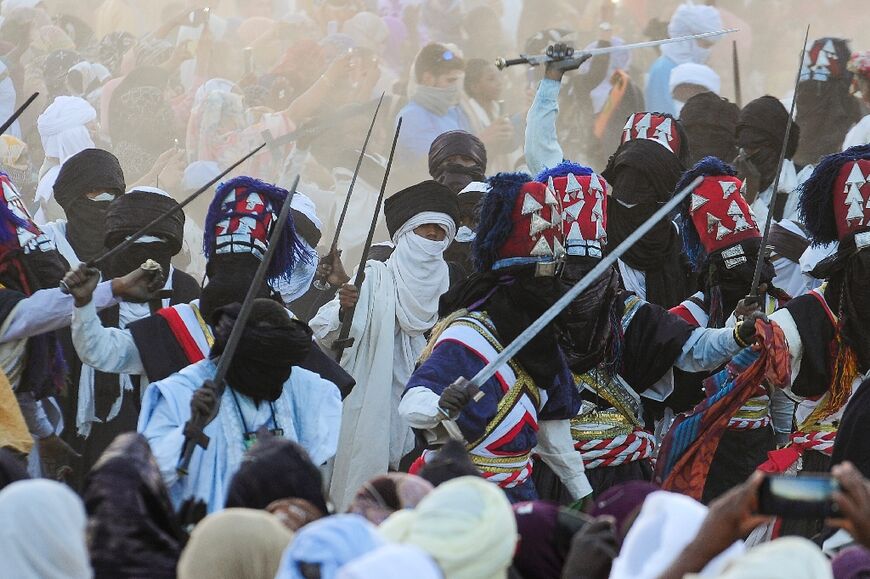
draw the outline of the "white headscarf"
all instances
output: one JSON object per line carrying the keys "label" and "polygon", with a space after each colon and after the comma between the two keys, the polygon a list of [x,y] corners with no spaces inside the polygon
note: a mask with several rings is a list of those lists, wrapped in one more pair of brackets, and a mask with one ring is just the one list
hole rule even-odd
{"label": "white headscarf", "polygon": [[[626,536],[619,554],[613,564],[610,579],[654,579],[666,570],[696,536],[708,512],[707,507],[687,496],[659,490],[646,498],[639,514]],[[740,540],[711,561],[705,569],[703,575],[722,569],[727,562],[741,555],[746,548]]]}
{"label": "white headscarf", "polygon": [[357,559],[342,567],[336,575],[336,579],[367,579],[375,577],[382,579],[404,579],[411,575],[416,579],[442,579],[444,576],[434,561],[426,552],[419,548],[411,545],[387,545]]}
{"label": "white headscarf", "polygon": [[85,536],[87,518],[81,499],[66,485],[45,479],[17,481],[0,491],[0,561],[3,576],[19,579],[88,579],[92,576]]}
{"label": "white headscarf", "polygon": [[733,561],[724,573],[716,576],[720,579],[833,579],[833,574],[830,562],[819,547],[809,540],[801,537],[783,537],[752,549],[743,556]]}
{"label": "white headscarf", "polygon": [[[721,30],[723,26],[721,17],[718,10],[712,6],[689,4],[682,4],[675,11],[668,25],[668,32],[670,38]],[[697,39],[688,41],[661,45],[661,52],[678,64],[693,62],[702,64],[707,62],[711,51],[699,45]],[[711,37],[705,40],[716,43],[720,37]]]}
{"label": "white headscarf", "polygon": [[[310,288],[317,270],[318,256],[315,248],[311,247],[307,241],[302,239],[308,259],[300,259],[295,263],[289,279],[282,279],[275,284],[277,290],[280,294],[285,305],[303,296]],[[322,223],[316,213],[316,206],[309,197],[297,191],[293,196],[291,203],[291,208],[305,215],[318,230],[322,232]]]}
{"label": "white headscarf", "polygon": [[[395,278],[397,297],[396,317],[403,332],[412,335],[421,335],[437,322],[438,298],[449,288],[449,269],[443,258],[443,253],[454,239],[456,232],[456,224],[450,216],[439,212],[421,212],[409,219],[395,234],[392,240],[395,245],[395,250],[387,262],[387,266]],[[414,233],[414,229],[425,224],[436,224],[446,231],[446,237],[441,241],[428,240]]]}
{"label": "white headscarf", "polygon": [[96,147],[85,125],[96,119],[97,114],[94,108],[85,100],[79,97],[65,96],[58,96],[36,120],[46,157],[51,157],[59,159],[61,163],[70,157],[86,149]]}
{"label": "white headscarf", "polygon": [[669,88],[672,93],[677,86],[684,84],[691,84],[701,86],[705,88],[709,91],[719,95],[721,87],[721,80],[719,75],[711,68],[705,65],[690,62],[681,64],[674,68],[671,72],[669,83]]}

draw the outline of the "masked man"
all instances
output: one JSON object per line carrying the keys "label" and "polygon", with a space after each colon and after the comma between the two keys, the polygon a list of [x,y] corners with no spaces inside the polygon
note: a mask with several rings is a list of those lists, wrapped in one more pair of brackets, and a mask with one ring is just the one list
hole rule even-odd
{"label": "masked man", "polygon": [[433,179],[445,185],[458,195],[460,214],[460,220],[456,238],[444,255],[445,260],[459,265],[467,276],[473,272],[473,265],[471,255],[471,243],[477,223],[476,209],[487,187],[478,185],[485,180],[487,161],[486,149],[482,141],[473,135],[464,131],[449,131],[438,136],[433,142],[429,152],[429,172]]}
{"label": "masked man", "polygon": [[383,211],[395,249],[385,263],[369,259],[365,267],[365,279],[362,288],[345,285],[334,300],[324,306],[310,322],[315,335],[322,346],[334,348],[345,316],[353,315],[350,331],[354,343],[343,350],[341,365],[359,384],[345,401],[340,442],[330,485],[330,496],[340,509],[345,508],[357,490],[372,477],[398,468],[401,460],[414,446],[414,437],[406,420],[399,415],[398,408],[402,391],[426,343],[425,335],[437,321],[439,297],[449,288],[449,271],[442,255],[455,236],[458,208],[455,194],[446,187],[434,181],[425,181],[395,194],[386,200]]}
{"label": "masked man", "polygon": [[[281,206],[287,198],[288,191],[249,177],[238,177],[219,186],[206,218],[205,249],[209,279],[198,301],[173,305],[120,329],[104,327],[87,298],[87,287],[78,287],[91,273],[79,270],[67,283],[86,305],[76,308],[72,329],[73,342],[82,361],[100,371],[144,375],[151,381],[163,379],[189,365],[207,358],[213,343],[212,315],[219,307],[244,301],[250,283],[268,247],[270,232]],[[261,285],[259,297],[272,297],[280,302],[293,299],[294,292],[304,293],[313,279],[316,256],[309,242],[295,232],[294,220],[290,218],[267,274],[273,285],[284,279],[285,295],[281,295],[266,282]],[[312,348],[303,366],[348,389],[353,383],[321,350]],[[304,208],[303,197],[298,192],[293,199]]]}
{"label": "masked man", "polygon": [[[186,499],[193,497],[205,501],[210,513],[223,507],[230,481],[241,464],[245,451],[255,443],[259,429],[268,429],[272,435],[299,442],[309,453],[314,464],[321,464],[333,455],[337,438],[337,425],[341,412],[340,395],[335,385],[298,366],[307,356],[312,344],[310,327],[291,318],[286,309],[272,299],[256,299],[226,376],[227,386],[219,400],[204,383],[214,378],[217,361],[225,349],[241,308],[239,303],[219,308],[213,317],[215,338],[209,357],[149,386],[143,399],[139,430],[149,442],[176,508]],[[180,477],[176,471],[184,441],[184,426],[194,412],[208,417],[216,410],[217,414],[204,431],[211,441],[207,449],[195,449],[187,476]]]}

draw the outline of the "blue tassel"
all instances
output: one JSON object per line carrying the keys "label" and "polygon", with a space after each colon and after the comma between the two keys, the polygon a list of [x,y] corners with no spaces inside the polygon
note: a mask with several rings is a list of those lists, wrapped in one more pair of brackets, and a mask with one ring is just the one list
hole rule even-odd
{"label": "blue tassel", "polygon": [[579,176],[587,176],[593,173],[591,168],[568,161],[564,161],[553,168],[549,168],[544,170],[538,174],[534,180],[543,183],[547,183],[550,178],[564,177],[570,173]]}
{"label": "blue tassel", "polygon": [[860,160],[870,160],[870,143],[849,148],[845,152],[824,156],[816,167],[809,179],[799,186],[799,212],[801,220],[810,234],[810,239],[814,246],[838,241],[837,225],[834,214],[832,189],[842,167],[848,162]]}
{"label": "blue tassel", "polygon": [[473,257],[477,270],[483,272],[490,271],[494,263],[499,259],[498,254],[499,250],[509,238],[513,228],[512,213],[518,196],[523,186],[532,180],[530,175],[523,173],[500,173],[487,180],[492,190],[484,196],[479,205],[479,223],[476,236],[472,247]]}
{"label": "blue tassel", "polygon": [[[218,188],[207,212],[204,228],[203,249],[207,260],[212,257],[216,241],[216,226],[220,221],[237,217],[248,217],[248,215],[234,211],[235,200],[231,203],[223,203],[226,196],[235,189],[243,188],[267,198],[277,216],[290,193],[284,189],[252,177],[241,176],[221,184]],[[301,237],[297,235],[291,214],[279,240],[267,272],[269,280],[289,279],[293,268],[300,259],[309,263],[312,258],[307,250]]]}
{"label": "blue tassel", "polygon": [[[690,215],[691,195],[681,205],[677,221],[681,232],[684,250],[695,272],[699,270],[707,255]],[[709,156],[702,159],[693,167],[683,174],[676,186],[675,193],[680,191],[690,184],[697,176],[723,176],[736,177],[737,173],[733,167],[716,157]]]}

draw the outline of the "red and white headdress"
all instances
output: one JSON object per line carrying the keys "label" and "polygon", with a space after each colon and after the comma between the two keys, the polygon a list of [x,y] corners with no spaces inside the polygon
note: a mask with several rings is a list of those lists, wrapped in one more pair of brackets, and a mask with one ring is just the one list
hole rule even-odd
{"label": "red and white headdress", "polygon": [[703,180],[684,203],[682,210],[682,234],[687,255],[697,269],[708,255],[721,251],[728,269],[748,261],[742,249],[728,251],[749,239],[760,238],[761,234],[754,215],[742,194],[744,186],[731,167],[714,157],[706,157],[683,176],[677,186],[679,191],[698,176],[704,176]]}
{"label": "red and white headdress", "polygon": [[480,210],[480,220],[473,249],[476,265],[481,272],[513,266],[540,263],[555,263],[565,255],[564,240],[562,229],[562,204],[555,191],[543,183],[533,181],[529,175],[501,173],[489,179],[491,189],[484,198]]}
{"label": "red and white headdress", "polygon": [[669,114],[642,112],[638,112],[628,117],[627,121],[624,127],[621,142],[622,143],[638,139],[647,139],[657,142],[679,157],[684,144],[677,120]]}
{"label": "red and white headdress", "polygon": [[549,189],[554,191],[562,206],[562,231],[567,255],[601,258],[607,241],[607,198],[609,186],[605,179],[587,167],[568,162],[564,162],[554,168],[538,174],[537,181],[547,184]]}

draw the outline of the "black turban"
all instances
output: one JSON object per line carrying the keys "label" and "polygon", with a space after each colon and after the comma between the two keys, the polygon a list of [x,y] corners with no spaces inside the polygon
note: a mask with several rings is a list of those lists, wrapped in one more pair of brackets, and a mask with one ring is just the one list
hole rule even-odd
{"label": "black turban", "polygon": [[[766,148],[775,150],[778,157],[781,148],[788,121],[789,113],[778,99],[768,95],[754,100],[747,104],[740,113],[737,128],[738,146],[744,148]],[[799,126],[795,123],[790,131],[788,145],[786,149],[786,158],[791,159],[797,150],[800,136]]]}
{"label": "black turban", "polygon": [[[127,238],[158,217],[166,213],[179,205],[173,198],[156,193],[143,191],[133,191],[119,197],[109,205],[105,220],[105,247],[110,248],[117,246]],[[183,211],[177,210],[176,212],[148,230],[147,235],[158,237],[167,241],[172,256],[180,251],[183,243],[185,216]]]}
{"label": "black turban", "polygon": [[109,152],[99,149],[87,149],[74,155],[63,163],[54,186],[55,197],[67,216],[67,238],[81,261],[91,261],[104,251],[105,218],[110,201],[97,201],[86,198],[86,194],[97,191],[121,195],[126,188],[122,169],[117,158]]}
{"label": "black turban", "polygon": [[55,198],[64,210],[77,199],[83,197],[88,193],[97,190],[112,192],[118,195],[123,194],[126,188],[123,171],[117,158],[110,152],[100,149],[85,149],[66,160],[61,167],[53,188]]}
{"label": "black turban", "polygon": [[[659,207],[673,196],[676,185],[683,172],[683,165],[677,157],[658,142],[646,139],[636,139],[622,144],[611,158],[602,176],[613,186],[613,201],[608,203],[608,240],[611,247],[616,247],[652,216]],[[662,220],[623,255],[622,261],[631,267],[645,272],[647,300],[665,308],[676,306],[688,295],[687,269],[682,254],[682,242],[679,234],[669,220]]]}
{"label": "black turban", "polygon": [[384,201],[384,212],[386,224],[391,237],[409,220],[416,215],[423,212],[436,212],[443,213],[451,217],[458,227],[459,219],[459,205],[456,194],[447,187],[433,180],[428,180],[412,186],[396,193]]}
{"label": "black turban", "polygon": [[[288,312],[278,303],[270,299],[256,299],[227,373],[227,382],[233,389],[258,401],[266,400],[272,402],[280,397],[284,384],[291,374],[291,367],[299,365],[306,359],[312,346],[312,331],[308,325],[298,320],[291,319]],[[235,303],[217,309],[212,318],[215,341],[209,357],[215,358],[222,354],[241,309],[241,304]]]}
{"label": "black turban", "polygon": [[649,139],[635,139],[622,144],[610,159],[602,175],[613,187],[613,197],[628,204],[656,202],[660,203],[667,202],[673,195],[676,184],[685,169],[678,157],[657,142]]}
{"label": "black turban", "polygon": [[[433,179],[449,187],[454,193],[458,193],[469,183],[473,181],[484,181],[487,165],[487,156],[485,147],[482,141],[470,133],[458,130],[443,133],[436,138],[431,145],[428,158],[429,172]],[[456,163],[446,163],[447,159],[458,155],[462,156],[473,161],[474,165],[469,167]]]}
{"label": "black turban", "polygon": [[691,145],[689,166],[693,166],[704,157],[713,156],[730,163],[738,156],[736,135],[740,109],[734,104],[712,92],[705,92],[690,98],[685,104],[681,112],[680,120],[689,138]]}

